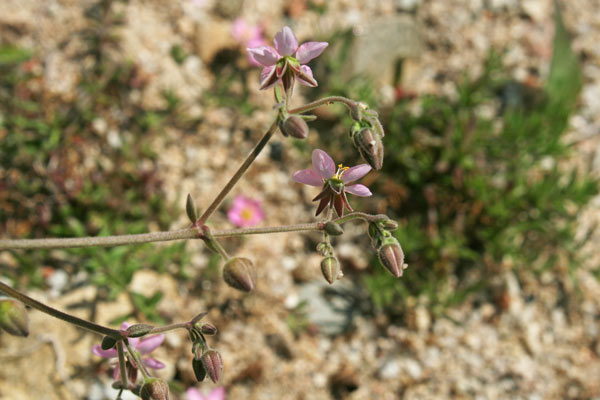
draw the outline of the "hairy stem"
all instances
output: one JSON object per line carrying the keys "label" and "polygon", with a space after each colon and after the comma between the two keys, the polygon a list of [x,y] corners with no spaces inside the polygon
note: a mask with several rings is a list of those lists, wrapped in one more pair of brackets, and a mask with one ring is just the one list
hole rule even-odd
{"label": "hairy stem", "polygon": [[56,318],[78,326],[96,333],[110,336],[116,339],[121,337],[120,331],[108,328],[80,318],[76,317],[53,308],[33,299],[22,293],[0,282],[0,291],[16,299],[29,306]]}
{"label": "hairy stem", "polygon": [[236,172],[209,206],[200,217],[197,223],[202,226],[207,220],[216,210],[230,191],[244,174],[255,159],[266,145],[276,130],[277,128],[277,118],[275,120],[267,131],[253,149]]}
{"label": "hairy stem", "polygon": [[[110,246],[136,244],[187,239],[195,239],[199,238],[198,228],[193,227],[184,229],[151,233],[127,235],[92,237],[70,238],[30,239],[0,240],[0,250],[69,248],[103,246]],[[299,224],[273,227],[253,228],[246,228],[226,230],[219,230],[211,231],[212,237],[230,237],[255,234],[280,233],[287,232],[314,231],[322,229],[319,223],[305,223]]]}
{"label": "hairy stem", "polygon": [[324,105],[328,105],[334,103],[342,103],[350,109],[356,105],[356,101],[350,99],[345,97],[339,96],[329,96],[306,104],[297,108],[288,110],[289,114],[294,114],[303,113],[314,109]]}
{"label": "hairy stem", "polygon": [[183,322],[185,323],[176,323],[159,327],[154,328],[146,335],[152,335],[161,333],[177,329],[189,329],[191,323],[187,322]]}
{"label": "hairy stem", "polygon": [[124,388],[128,388],[128,381],[126,367],[124,352],[123,346],[123,342],[124,341],[120,340],[116,342],[120,372],[120,376],[123,387]]}
{"label": "hairy stem", "polygon": [[130,357],[132,357],[139,370],[142,374],[144,378],[145,379],[151,378],[150,377],[150,376],[144,365],[138,352],[131,347],[128,342],[125,342]]}

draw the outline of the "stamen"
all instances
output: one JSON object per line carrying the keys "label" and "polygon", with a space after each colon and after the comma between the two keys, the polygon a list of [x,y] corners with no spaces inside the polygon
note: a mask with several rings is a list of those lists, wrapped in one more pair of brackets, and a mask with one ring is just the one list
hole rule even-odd
{"label": "stamen", "polygon": [[342,163],[338,164],[338,169],[334,176],[335,178],[340,179],[345,171],[349,169],[349,167],[344,167]]}

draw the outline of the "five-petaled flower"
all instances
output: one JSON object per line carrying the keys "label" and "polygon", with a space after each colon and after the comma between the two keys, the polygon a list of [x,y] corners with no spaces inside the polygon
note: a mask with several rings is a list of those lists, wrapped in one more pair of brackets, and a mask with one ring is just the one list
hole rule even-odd
{"label": "five-petaled flower", "polygon": [[[232,27],[232,34],[236,41],[246,48],[248,47],[253,48],[265,45],[266,42],[262,35],[263,28],[259,25],[254,25],[249,23],[244,19],[240,17],[235,20]],[[257,66],[261,65],[252,57],[251,53],[248,53],[247,57],[249,61],[253,66]]]}
{"label": "five-petaled flower", "polygon": [[[162,344],[165,338],[163,333],[143,339],[137,338],[128,338],[128,341],[131,348],[141,356],[151,353],[153,351]],[[118,356],[116,348],[112,348],[104,351],[99,344],[92,346],[91,352],[103,358],[114,358]],[[161,369],[165,367],[163,363],[151,357],[142,358],[143,365],[152,369]],[[137,377],[137,367],[132,357],[128,357],[128,374],[133,382],[136,375]],[[119,365],[117,364],[113,372],[113,379],[117,380],[119,379],[120,369]],[[121,326],[121,330],[124,331],[131,325],[129,323],[125,322]]]}
{"label": "five-petaled flower", "polygon": [[264,214],[260,203],[256,200],[241,195],[234,198],[232,205],[227,214],[230,222],[239,227],[248,227],[255,226],[264,220]]}
{"label": "five-petaled flower", "polygon": [[312,168],[298,171],[293,174],[293,179],[297,182],[313,186],[322,186],[323,190],[312,201],[320,200],[316,213],[317,217],[328,205],[334,208],[338,216],[342,216],[344,207],[351,211],[353,211],[346,198],[346,192],[362,197],[372,196],[372,192],[363,184],[346,185],[365,176],[372,168],[367,164],[362,164],[349,168],[339,164],[337,170],[333,159],[324,151],[319,149],[315,149],[312,154]]}
{"label": "five-petaled flower", "polygon": [[261,46],[253,48],[247,48],[247,50],[256,61],[264,67],[260,76],[260,89],[266,89],[271,87],[281,81],[286,91],[293,88],[296,77],[301,84],[312,87],[317,87],[317,82],[313,77],[312,70],[305,64],[320,55],[329,44],[326,42],[308,42],[299,46],[296,37],[290,28],[286,26],[281,31],[277,33],[274,39],[274,48],[270,46]]}
{"label": "five-petaled flower", "polygon": [[219,387],[212,390],[208,395],[203,395],[198,389],[191,387],[186,392],[186,396],[187,400],[225,400],[225,387]]}

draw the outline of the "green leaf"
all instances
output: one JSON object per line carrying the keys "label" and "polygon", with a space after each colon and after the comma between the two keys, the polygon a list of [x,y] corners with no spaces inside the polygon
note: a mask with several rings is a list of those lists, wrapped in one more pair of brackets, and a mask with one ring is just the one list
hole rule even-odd
{"label": "green leaf", "polygon": [[554,0],[555,10],[554,18],[555,34],[553,45],[553,53],[550,68],[550,73],[546,87],[551,102],[560,103],[570,106],[573,106],[582,87],[582,78],[577,57],[571,47],[571,41],[570,36],[565,28],[558,0]]}
{"label": "green leaf", "polygon": [[4,46],[0,48],[0,66],[12,64],[16,64],[27,60],[31,57],[31,53],[28,50],[12,46]]}

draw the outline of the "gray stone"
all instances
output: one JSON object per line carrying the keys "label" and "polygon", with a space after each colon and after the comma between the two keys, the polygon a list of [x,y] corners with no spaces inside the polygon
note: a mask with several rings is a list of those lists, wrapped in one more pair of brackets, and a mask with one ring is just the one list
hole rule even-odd
{"label": "gray stone", "polygon": [[383,17],[371,20],[363,25],[356,26],[354,30],[355,36],[352,50],[350,54],[345,73],[349,75],[364,74],[379,81],[383,80],[391,83],[395,65],[398,60],[406,58],[415,58],[419,53],[421,46],[420,37],[417,26],[413,17],[408,15],[398,15],[391,17]]}
{"label": "gray stone", "polygon": [[354,312],[353,311],[353,304],[348,295],[352,291],[349,283],[342,280],[338,280],[332,285],[327,284],[324,280],[317,280],[301,285],[299,292],[300,302],[306,302],[306,315],[309,321],[318,326],[322,333],[330,335],[337,335],[347,330],[350,326]]}

